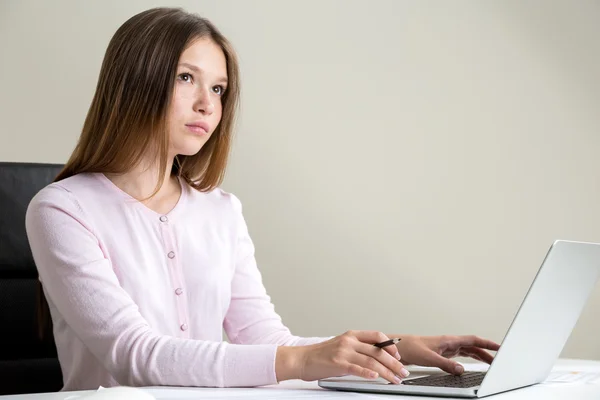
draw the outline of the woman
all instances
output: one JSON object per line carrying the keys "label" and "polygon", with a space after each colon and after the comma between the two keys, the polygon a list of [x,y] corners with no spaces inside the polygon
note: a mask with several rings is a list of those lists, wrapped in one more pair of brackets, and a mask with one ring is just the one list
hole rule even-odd
{"label": "woman", "polygon": [[[111,39],[102,65],[97,88],[76,149],[55,182],[40,191],[29,205],[26,220],[27,232],[49,310],[64,381],[63,391],[120,385],[259,386],[294,378],[308,380],[350,374],[370,378],[380,376],[395,384],[408,374],[402,362],[436,366],[452,373],[462,374],[461,366],[449,357],[460,355],[491,362],[490,350],[497,350],[498,344],[475,337],[421,337],[402,334],[400,343],[380,349],[372,345],[390,338],[381,332],[350,331],[334,338],[301,338],[292,335],[275,312],[262,282],[238,198],[218,188],[226,167],[239,91],[238,62],[230,44],[209,21],[178,9],[157,8],[140,13],[124,23]],[[223,327],[231,343],[221,341]]]}

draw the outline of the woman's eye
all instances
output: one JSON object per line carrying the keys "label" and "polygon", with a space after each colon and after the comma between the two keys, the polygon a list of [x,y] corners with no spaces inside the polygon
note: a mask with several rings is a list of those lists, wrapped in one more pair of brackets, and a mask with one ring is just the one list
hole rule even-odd
{"label": "woman's eye", "polygon": [[213,87],[213,92],[220,96],[223,95],[223,94],[225,90],[223,86],[219,85]]}
{"label": "woman's eye", "polygon": [[192,75],[188,73],[182,73],[178,75],[178,79],[184,82],[191,82],[193,79]]}

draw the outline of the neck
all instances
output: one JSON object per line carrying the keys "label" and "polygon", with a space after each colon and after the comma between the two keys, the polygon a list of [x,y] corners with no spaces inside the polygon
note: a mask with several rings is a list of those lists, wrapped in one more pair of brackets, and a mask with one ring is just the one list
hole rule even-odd
{"label": "neck", "polygon": [[[105,174],[114,184],[122,190],[138,200],[147,199],[155,191],[157,183],[159,179],[159,167],[156,162],[151,165],[139,165],[124,174]],[[179,191],[179,184],[176,177],[172,176],[171,172],[173,164],[173,158],[169,158],[167,164],[163,181],[160,189],[153,198],[156,200],[170,196],[175,191]]]}

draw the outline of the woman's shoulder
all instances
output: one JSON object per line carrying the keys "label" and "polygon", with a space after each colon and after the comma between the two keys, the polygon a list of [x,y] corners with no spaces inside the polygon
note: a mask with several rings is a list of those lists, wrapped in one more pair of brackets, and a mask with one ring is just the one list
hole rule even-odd
{"label": "woman's shoulder", "polygon": [[62,206],[66,207],[73,206],[79,207],[79,202],[88,198],[97,198],[102,196],[102,193],[106,193],[101,182],[96,173],[81,173],[49,184],[36,193],[30,202],[29,207],[53,206]]}
{"label": "woman's shoulder", "polygon": [[97,191],[101,188],[102,183],[98,176],[98,173],[80,173],[49,184],[40,190],[37,195],[44,197],[48,196],[51,197],[59,197],[64,196],[64,193],[82,193],[88,191]]}
{"label": "woman's shoulder", "polygon": [[239,198],[234,193],[227,191],[220,187],[217,187],[208,191],[200,191],[188,186],[192,202],[197,204],[202,203],[209,206],[223,210],[228,210],[237,213],[241,212],[242,208],[242,204]]}

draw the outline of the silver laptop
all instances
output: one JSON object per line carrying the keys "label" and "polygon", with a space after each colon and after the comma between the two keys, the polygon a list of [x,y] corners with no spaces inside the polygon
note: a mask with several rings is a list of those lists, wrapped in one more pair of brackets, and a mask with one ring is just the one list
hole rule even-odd
{"label": "silver laptop", "polygon": [[330,389],[361,392],[478,398],[536,384],[545,380],[551,371],[564,346],[600,276],[600,244],[558,240],[551,246],[539,270],[505,336],[501,346],[487,372],[467,372],[459,377],[442,372],[429,375],[406,379],[400,384],[390,384],[380,379],[373,381],[352,377],[331,378],[319,380],[319,386]]}

